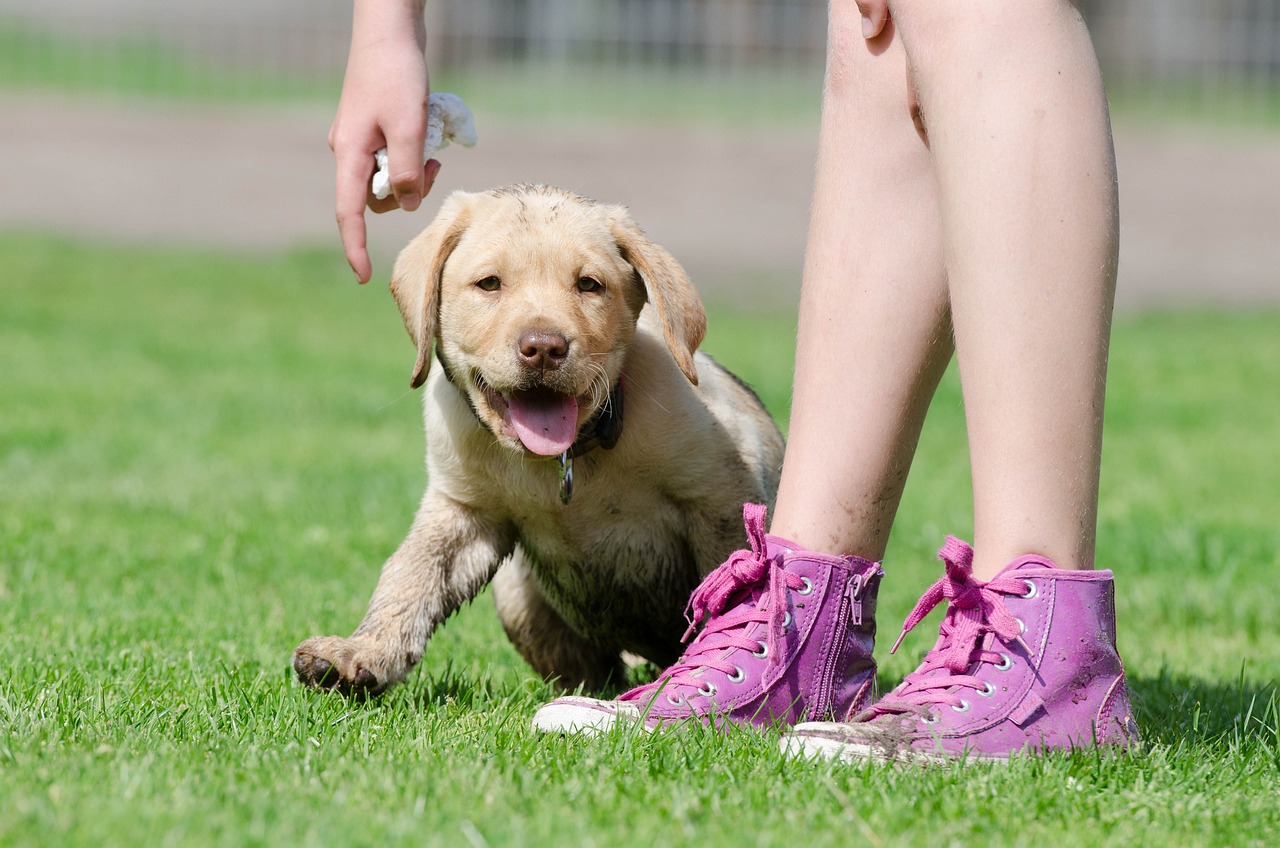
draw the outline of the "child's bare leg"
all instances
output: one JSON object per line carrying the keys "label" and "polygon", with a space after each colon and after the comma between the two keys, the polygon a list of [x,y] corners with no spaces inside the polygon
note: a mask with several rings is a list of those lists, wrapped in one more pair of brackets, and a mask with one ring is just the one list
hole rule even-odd
{"label": "child's bare leg", "polygon": [[928,0],[891,0],[890,9],[905,45],[928,131],[939,185],[953,321],[966,409],[974,488],[975,578],[988,579],[1020,554],[1039,553],[1068,569],[1093,567],[1104,385],[1117,253],[1117,195],[1113,148],[1101,80],[1085,24],[1067,0],[989,0],[951,4]]}
{"label": "child's bare leg", "polygon": [[873,560],[882,557],[930,398],[952,352],[937,195],[930,156],[912,121],[904,52],[891,26],[871,43],[864,39],[857,8],[851,3],[831,4],[827,78],[813,203],[801,301],[790,432],[772,531],[816,551],[856,554]]}
{"label": "child's bare leg", "polygon": [[783,743],[797,755],[918,762],[950,759],[1006,761],[1012,755],[1052,749],[1127,748],[1138,739],[1115,637],[1114,584],[1109,574],[1081,573],[1093,562],[1102,403],[1116,255],[1116,190],[1107,114],[1093,53],[1079,15],[1065,0],[890,0],[921,102],[937,175],[954,330],[966,408],[974,482],[976,552],[956,539],[944,545],[945,575],[925,594],[905,624],[912,629],[938,602],[948,601],[939,639],[903,683],[849,722],[801,722]]}

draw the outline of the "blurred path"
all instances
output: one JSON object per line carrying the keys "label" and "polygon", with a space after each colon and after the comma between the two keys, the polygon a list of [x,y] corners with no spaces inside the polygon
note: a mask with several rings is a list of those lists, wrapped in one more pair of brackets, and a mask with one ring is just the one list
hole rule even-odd
{"label": "blurred path", "polygon": [[[0,229],[47,231],[146,245],[186,245],[245,251],[272,251],[300,245],[339,249],[332,214],[332,164],[325,140],[330,115],[325,111],[236,110],[184,111],[154,106],[0,94]],[[630,207],[640,225],[684,262],[709,301],[739,298],[745,288],[764,305],[795,303],[805,235],[815,142],[810,135],[740,135],[704,130],[577,125],[563,129],[498,124],[480,115],[480,144],[473,150],[449,148],[437,191],[417,215],[369,216],[376,279],[385,279],[396,251],[426,224],[448,189],[481,189],[516,181],[548,182]],[[1280,303],[1280,138],[1180,134],[1119,128],[1117,132],[1123,226],[1119,300],[1126,307],[1205,302]]]}

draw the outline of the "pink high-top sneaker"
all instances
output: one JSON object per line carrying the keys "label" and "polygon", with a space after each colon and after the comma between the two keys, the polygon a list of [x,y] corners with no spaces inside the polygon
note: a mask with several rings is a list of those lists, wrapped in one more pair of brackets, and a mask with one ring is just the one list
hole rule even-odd
{"label": "pink high-top sneaker", "polygon": [[574,696],[558,698],[540,708],[533,719],[533,729],[550,732],[598,733],[618,722],[640,723],[647,729],[688,720],[763,724],[849,718],[865,705],[874,680],[875,603],[882,570],[876,563],[854,557],[836,557],[810,553],[785,540],[765,534],[765,507],[747,504],[743,514],[751,549],[738,551],[704,579],[691,598],[692,620],[686,640],[698,625],[703,625],[679,661],[651,683],[632,689],[613,701]]}
{"label": "pink high-top sneaker", "polygon": [[1113,577],[1112,572],[1061,570],[1045,557],[1023,556],[986,583],[971,578],[972,548],[951,537],[939,555],[946,565],[946,574],[921,598],[904,625],[903,636],[944,599],[949,603],[938,640],[918,668],[882,700],[847,723],[801,723],[783,738],[783,750],[796,756],[897,761],[1005,760],[1019,752],[1101,746],[1124,749],[1138,742],[1120,657],[1117,653]]}

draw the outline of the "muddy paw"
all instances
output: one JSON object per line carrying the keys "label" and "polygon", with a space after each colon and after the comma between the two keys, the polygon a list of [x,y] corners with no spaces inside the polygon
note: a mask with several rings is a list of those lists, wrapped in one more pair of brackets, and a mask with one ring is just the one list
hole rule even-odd
{"label": "muddy paw", "polygon": [[327,691],[335,691],[344,695],[360,697],[376,695],[388,686],[388,675],[376,672],[380,665],[369,647],[346,638],[328,636],[310,638],[302,643],[293,654],[293,667],[300,682],[311,687]]}

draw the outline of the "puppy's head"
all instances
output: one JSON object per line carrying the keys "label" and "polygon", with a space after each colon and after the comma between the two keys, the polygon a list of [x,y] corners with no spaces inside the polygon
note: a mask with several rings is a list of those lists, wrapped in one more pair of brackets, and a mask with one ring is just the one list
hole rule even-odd
{"label": "puppy's head", "polygon": [[683,270],[669,253],[648,240],[622,207],[598,204],[574,194],[542,186],[516,186],[475,194],[456,192],[446,200],[433,223],[400,253],[390,286],[418,352],[410,385],[421,386],[431,365],[433,340],[455,384],[466,394],[483,424],[508,446],[541,455],[557,455],[571,447],[580,428],[598,412],[619,377],[642,305],[652,302],[674,360],[691,383],[698,380],[692,357],[705,333],[705,311]]}

